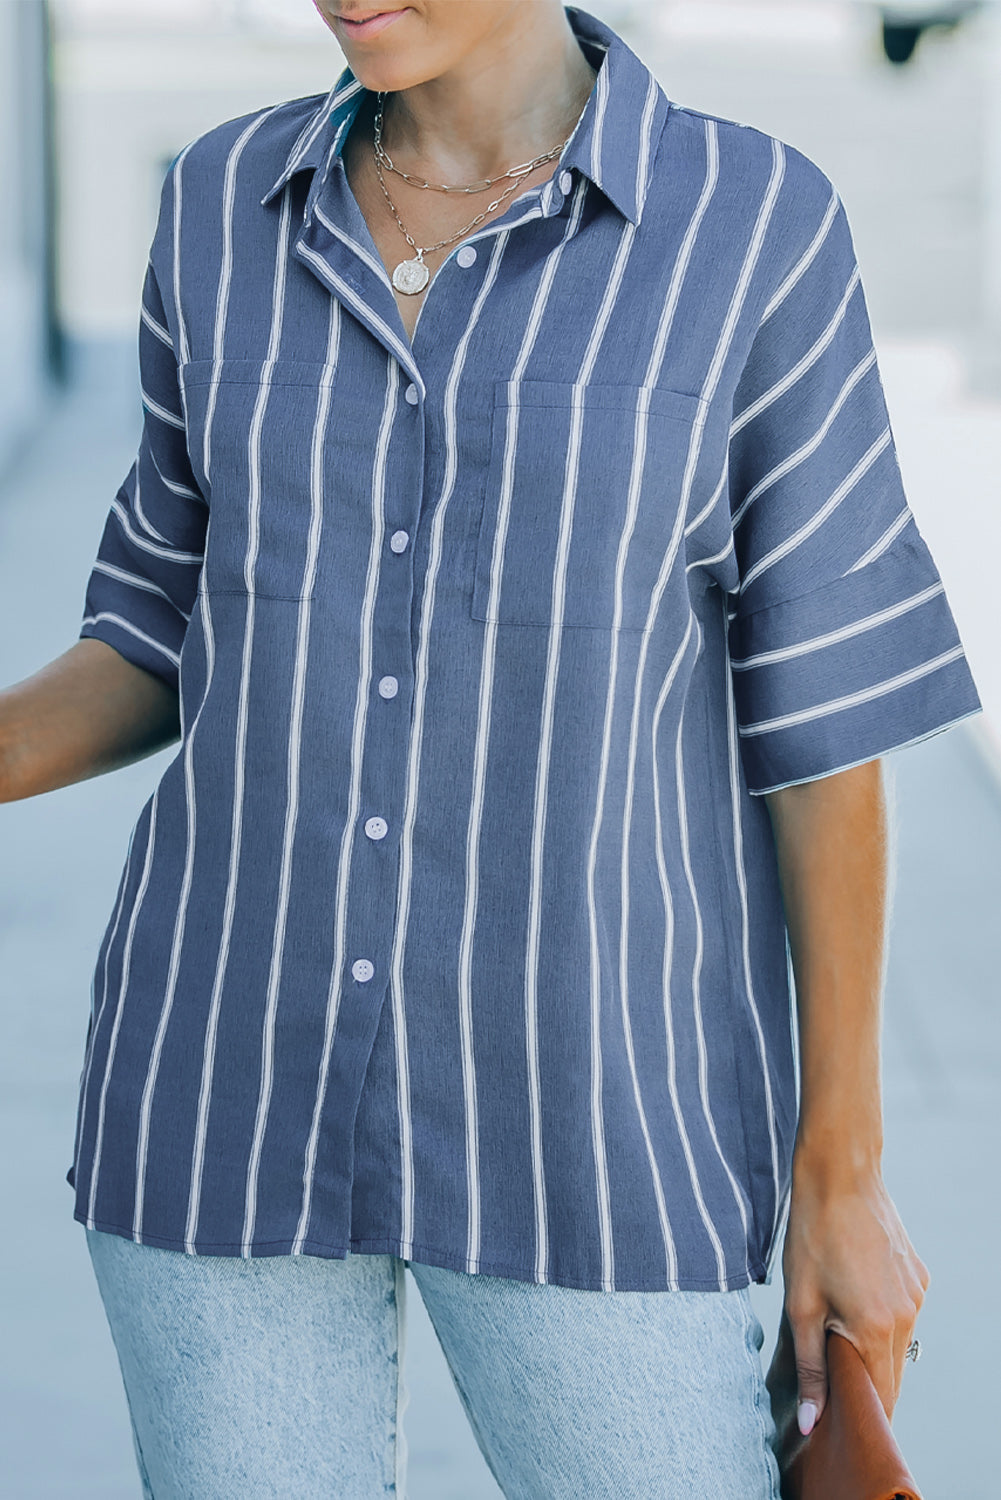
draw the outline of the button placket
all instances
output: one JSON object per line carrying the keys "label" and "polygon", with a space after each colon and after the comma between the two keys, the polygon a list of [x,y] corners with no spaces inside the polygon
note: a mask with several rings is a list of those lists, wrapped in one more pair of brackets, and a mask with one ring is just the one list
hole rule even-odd
{"label": "button placket", "polygon": [[[397,827],[402,827],[398,795],[406,771],[407,725],[398,708],[381,713],[373,708],[365,743],[361,811],[356,815],[357,843],[353,862],[355,881],[362,891],[352,945],[373,956],[352,959],[349,947],[347,985],[365,986],[363,1010],[380,1002],[388,976],[388,953],[384,946],[392,941],[395,913]],[[380,666],[409,662],[413,531],[396,523],[390,511],[382,541],[384,561],[377,591],[372,629],[377,654],[368,692],[386,703],[410,693],[410,672],[379,671]],[[421,458],[423,452],[422,399],[419,385],[404,378],[398,387],[399,421],[409,429],[412,441],[405,449],[405,462],[398,476],[405,515],[411,494],[418,512],[424,480]],[[419,427],[410,429],[410,411]],[[362,1006],[360,988],[355,997]]]}

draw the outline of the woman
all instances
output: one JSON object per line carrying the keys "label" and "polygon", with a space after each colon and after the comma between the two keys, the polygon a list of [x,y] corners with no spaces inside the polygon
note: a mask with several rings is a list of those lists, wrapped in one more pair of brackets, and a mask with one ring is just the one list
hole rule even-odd
{"label": "woman", "polygon": [[[147,1495],[375,1495],[404,1486],[399,1334],[406,1264],[421,1288],[485,1458],[507,1496],[777,1496],[777,1469],[748,1284],[768,1276],[788,1210],[783,1272],[804,1432],[823,1413],[825,1330],[841,1329],[860,1349],[889,1413],[928,1278],[880,1181],[879,1008],[886,874],[880,755],[976,712],[977,699],[938,576],[903,497],[849,231],[832,185],[807,159],[761,133],[677,107],[609,26],[556,0],[413,0],[373,14],[353,0],[317,0],[349,63],[328,98],[292,102],[219,127],[184,151],[169,171],[141,309],[145,426],[137,462],[112,507],[90,585],[81,642],[2,699],[3,795],[28,796],[181,743],[138,821],[97,966],[71,1181],[121,1362]],[[799,1107],[786,956],[787,929],[797,984]]]}

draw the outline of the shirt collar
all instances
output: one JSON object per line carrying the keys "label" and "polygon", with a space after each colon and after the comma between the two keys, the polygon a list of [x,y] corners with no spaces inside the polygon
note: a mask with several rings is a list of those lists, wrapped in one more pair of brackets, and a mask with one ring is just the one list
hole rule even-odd
{"label": "shirt collar", "polygon": [[[648,68],[608,25],[574,5],[565,7],[568,20],[598,74],[584,110],[560,158],[558,171],[579,170],[635,225],[640,222],[656,146],[670,110],[669,102]],[[347,66],[298,137],[277,180],[262,200],[267,205],[299,171],[315,170],[335,160],[367,90]]]}

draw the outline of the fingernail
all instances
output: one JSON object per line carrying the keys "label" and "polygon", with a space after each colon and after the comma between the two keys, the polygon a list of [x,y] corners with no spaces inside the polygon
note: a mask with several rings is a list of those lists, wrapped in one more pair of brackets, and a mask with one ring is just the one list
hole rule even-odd
{"label": "fingernail", "polygon": [[816,1423],[819,1413],[817,1405],[813,1402],[807,1400],[799,1403],[797,1411],[798,1426],[801,1434],[806,1436],[811,1433]]}

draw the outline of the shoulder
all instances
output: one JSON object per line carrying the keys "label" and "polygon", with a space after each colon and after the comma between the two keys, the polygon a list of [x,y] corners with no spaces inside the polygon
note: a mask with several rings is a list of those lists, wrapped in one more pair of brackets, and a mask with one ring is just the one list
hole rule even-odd
{"label": "shoulder", "polygon": [[272,165],[277,176],[296,145],[314,123],[327,95],[309,95],[302,99],[293,99],[226,120],[189,142],[173,163],[173,169],[182,164],[185,171],[200,175],[218,175],[227,170],[237,150],[240,154],[240,164],[250,171],[267,173]]}
{"label": "shoulder", "polygon": [[671,119],[676,139],[688,142],[703,155],[711,154],[719,187],[739,200],[760,203],[763,193],[771,190],[775,209],[787,221],[815,222],[838,197],[834,184],[817,163],[793,145],[754,126],[680,105],[672,105]]}
{"label": "shoulder", "polygon": [[717,234],[725,224],[728,236],[752,252],[752,305],[768,297],[798,265],[815,264],[816,274],[833,285],[849,276],[856,262],[851,232],[838,189],[819,165],[794,145],[752,126],[682,106],[672,106],[674,145],[661,165],[667,181],[680,153],[711,191],[710,218]]}
{"label": "shoulder", "polygon": [[296,145],[301,142],[317,119],[327,96],[318,94],[275,104],[223,122],[193,140],[175,157],[167,176],[183,171],[184,176],[202,179],[222,178],[237,158],[242,172],[266,182],[261,191],[266,191],[282,169]]}
{"label": "shoulder", "polygon": [[157,223],[150,252],[151,265],[159,273],[172,261],[178,232],[197,259],[217,246],[225,211],[232,223],[245,226],[255,222],[264,198],[270,192],[295,151],[305,150],[322,129],[326,118],[324,106],[328,96],[319,94],[272,105],[221,123],[189,142],[170,163],[164,179]]}

